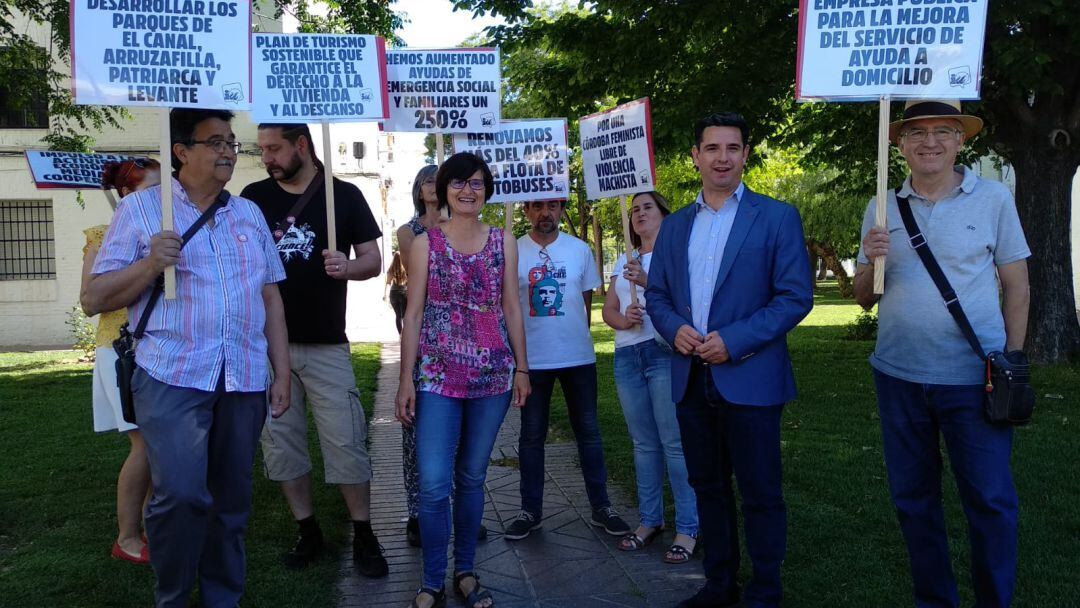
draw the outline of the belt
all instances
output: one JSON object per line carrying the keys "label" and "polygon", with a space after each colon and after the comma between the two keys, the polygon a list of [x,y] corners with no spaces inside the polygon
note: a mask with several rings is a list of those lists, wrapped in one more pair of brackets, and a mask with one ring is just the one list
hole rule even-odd
{"label": "belt", "polygon": [[692,366],[708,367],[710,364],[703,359],[695,355],[690,357],[690,361]]}

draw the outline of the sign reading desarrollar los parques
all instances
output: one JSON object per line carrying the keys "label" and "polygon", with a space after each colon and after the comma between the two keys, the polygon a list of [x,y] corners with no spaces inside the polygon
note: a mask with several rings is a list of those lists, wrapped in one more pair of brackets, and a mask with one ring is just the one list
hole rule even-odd
{"label": "sign reading desarrollar los parques", "polygon": [[382,120],[386,118],[387,93],[383,84],[386,80],[385,44],[382,38],[368,35],[296,34],[253,34],[251,118],[257,122],[324,121],[355,121]]}
{"label": "sign reading desarrollar los parques", "polygon": [[988,0],[800,0],[799,46],[796,95],[799,100],[859,101],[886,96],[903,99],[978,99]]}
{"label": "sign reading desarrollar los parques", "polygon": [[121,162],[133,157],[128,155],[108,154],[92,154],[51,151],[38,151],[28,150],[25,154],[37,189],[101,189],[103,167],[106,162]]}
{"label": "sign reading desarrollar los parques", "polygon": [[251,3],[233,0],[71,0],[72,76],[76,104],[247,109],[249,100],[249,75]]}
{"label": "sign reading desarrollar los parques", "polygon": [[648,97],[618,106],[612,110],[583,117],[579,119],[581,149],[587,196],[590,200],[655,190],[655,170],[651,131],[651,115]]}
{"label": "sign reading desarrollar los parques", "polygon": [[501,112],[500,84],[501,80],[499,52],[497,48],[455,48],[426,50],[412,49],[391,50],[387,52],[387,90],[389,97],[389,119],[382,124],[385,131],[398,131],[458,133],[469,132],[494,132],[498,130]]}
{"label": "sign reading desarrollar los parques", "polygon": [[487,163],[494,177],[494,194],[488,203],[500,203],[545,200],[566,200],[569,188],[569,165],[567,139],[567,120],[559,119],[502,120],[496,133],[461,133],[453,135],[454,152],[470,152],[478,155]]}

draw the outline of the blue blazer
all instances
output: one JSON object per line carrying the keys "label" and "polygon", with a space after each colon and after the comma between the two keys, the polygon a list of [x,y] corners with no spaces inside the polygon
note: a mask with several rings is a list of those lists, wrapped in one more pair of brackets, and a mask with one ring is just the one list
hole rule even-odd
{"label": "blue blazer", "polygon": [[[781,404],[793,399],[796,394],[793,372],[786,344],[786,334],[808,314],[813,304],[813,284],[800,216],[794,207],[746,189],[740,202],[718,271],[707,327],[709,332],[718,331],[732,358],[724,364],[708,366],[716,387],[724,399],[734,404],[763,406]],[[693,325],[690,306],[688,244],[698,206],[691,204],[670,215],[663,222],[654,247],[646,292],[647,311],[658,333],[671,344],[681,325]],[[672,358],[672,399],[677,404],[685,395],[690,369],[690,358],[675,351]]]}

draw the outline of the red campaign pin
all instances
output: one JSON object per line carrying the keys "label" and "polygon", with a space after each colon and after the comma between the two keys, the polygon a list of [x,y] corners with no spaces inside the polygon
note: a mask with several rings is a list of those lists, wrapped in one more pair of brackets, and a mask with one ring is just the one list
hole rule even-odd
{"label": "red campaign pin", "polygon": [[283,237],[284,233],[282,230],[276,230],[274,233],[274,237],[279,239]]}
{"label": "red campaign pin", "polygon": [[239,234],[238,236],[238,240],[241,242],[246,242],[247,240],[247,236],[244,234]]}
{"label": "red campaign pin", "polygon": [[291,216],[286,218],[286,221],[291,224],[296,222],[296,218]]}

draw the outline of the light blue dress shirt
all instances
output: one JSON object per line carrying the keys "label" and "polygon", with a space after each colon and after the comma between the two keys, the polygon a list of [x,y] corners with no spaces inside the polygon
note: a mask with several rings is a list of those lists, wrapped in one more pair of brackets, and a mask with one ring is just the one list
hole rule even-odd
{"label": "light blue dress shirt", "polygon": [[688,245],[689,275],[689,287],[691,303],[691,313],[695,329],[704,337],[707,333],[707,325],[719,268],[740,202],[746,189],[741,181],[733,194],[717,212],[705,203],[702,193],[699,193],[695,203],[697,211],[690,234]]}

